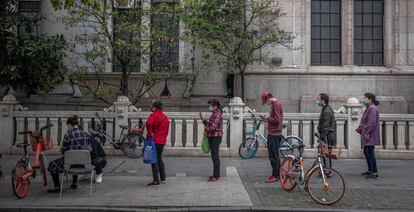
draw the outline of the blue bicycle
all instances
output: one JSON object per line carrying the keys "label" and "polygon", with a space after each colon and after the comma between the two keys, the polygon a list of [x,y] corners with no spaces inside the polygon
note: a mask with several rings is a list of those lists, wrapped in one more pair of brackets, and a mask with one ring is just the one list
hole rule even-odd
{"label": "blue bicycle", "polygon": [[[253,119],[253,127],[252,131],[248,132],[245,140],[241,144],[239,148],[239,154],[241,158],[245,159],[249,159],[253,157],[256,153],[259,147],[259,141],[260,141],[267,146],[268,144],[267,138],[264,135],[259,129],[264,119],[259,119],[251,109],[247,108],[248,111],[251,115]],[[303,148],[298,148],[303,146],[303,140],[297,136],[291,135],[286,137],[282,136],[282,140],[281,142],[279,151],[282,158],[289,156],[287,155],[292,155],[298,158],[302,156],[303,152]],[[283,124],[283,128],[285,129],[287,125]]]}

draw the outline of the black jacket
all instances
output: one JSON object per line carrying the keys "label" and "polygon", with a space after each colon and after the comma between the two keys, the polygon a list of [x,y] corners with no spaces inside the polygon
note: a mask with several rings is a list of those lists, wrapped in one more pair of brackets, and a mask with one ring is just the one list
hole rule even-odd
{"label": "black jacket", "polygon": [[92,160],[98,158],[106,158],[106,154],[100,143],[93,138],[91,136],[91,144],[92,148],[91,155]]}
{"label": "black jacket", "polygon": [[318,132],[322,138],[327,136],[328,132],[335,132],[336,130],[336,122],[334,114],[334,112],[330,106],[328,105],[327,105],[322,108],[322,110],[320,116],[317,131],[318,129]]}

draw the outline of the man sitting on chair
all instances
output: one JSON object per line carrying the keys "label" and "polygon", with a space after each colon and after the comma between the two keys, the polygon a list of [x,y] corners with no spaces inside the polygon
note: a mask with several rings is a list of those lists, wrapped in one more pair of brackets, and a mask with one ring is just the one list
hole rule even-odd
{"label": "man sitting on chair", "polygon": [[[88,150],[91,154],[92,163],[95,167],[95,170],[97,175],[96,179],[96,183],[102,183],[102,169],[106,166],[105,153],[102,148],[100,144],[96,141],[88,134],[79,128],[78,116],[74,115],[67,119],[68,132],[65,135],[62,142],[61,153],[64,155],[65,152],[69,150]],[[60,190],[59,174],[64,171],[64,159],[62,156],[61,158],[54,160],[49,163],[48,169],[51,174],[54,184],[54,189],[49,189],[48,192],[55,193],[59,192]],[[76,189],[78,176],[73,174],[71,189]]]}

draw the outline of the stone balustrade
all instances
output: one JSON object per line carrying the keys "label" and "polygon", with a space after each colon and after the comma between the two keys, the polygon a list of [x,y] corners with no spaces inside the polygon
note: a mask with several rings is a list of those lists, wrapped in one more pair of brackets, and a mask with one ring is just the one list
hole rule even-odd
{"label": "stone balustrade", "polygon": [[[67,130],[66,119],[74,113],[81,118],[80,125],[85,129],[92,127],[97,120],[96,111],[28,111],[21,107],[15,99],[9,97],[0,103],[0,130],[2,137],[0,141],[0,153],[13,154],[20,153],[14,144],[28,140],[26,136],[18,134],[19,131],[38,129],[48,123],[55,125],[46,132],[53,140],[56,148],[49,153],[58,153],[60,142]],[[377,149],[377,158],[393,158],[397,159],[414,158],[414,114],[380,114],[382,144]],[[203,136],[204,126],[197,112],[166,112],[171,122],[167,140],[166,155],[177,156],[209,156],[201,153],[200,148]],[[238,148],[245,136],[247,130],[252,128],[253,121],[251,116],[246,110],[244,104],[239,98],[235,98],[223,114],[224,120],[224,134],[220,152],[224,156],[238,157]],[[362,112],[362,105],[355,103],[346,104],[347,114],[336,114],[337,124],[337,146],[343,149],[345,158],[361,158],[360,136],[354,130],[358,127]],[[120,98],[113,106],[106,110],[97,112],[104,121],[103,126],[109,134],[118,138],[122,131],[119,125],[127,125],[134,129],[141,118],[145,122],[151,112],[137,111],[131,107],[127,98]],[[318,124],[319,114],[315,113],[286,113],[284,117],[287,128],[282,134],[286,135],[296,135],[303,139],[306,146],[305,157],[314,157],[316,153],[315,144],[315,139],[313,135]],[[114,149],[108,143],[104,146],[109,154],[121,154],[123,153]],[[260,148],[257,156],[267,156],[267,151],[264,145],[260,143]],[[266,122],[259,129],[267,136]]]}

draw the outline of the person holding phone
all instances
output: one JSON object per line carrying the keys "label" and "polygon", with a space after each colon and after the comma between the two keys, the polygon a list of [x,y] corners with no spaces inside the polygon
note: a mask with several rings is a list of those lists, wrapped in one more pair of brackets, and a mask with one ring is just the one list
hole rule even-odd
{"label": "person holding phone", "polygon": [[222,141],[223,131],[223,117],[219,102],[216,98],[208,101],[209,107],[209,112],[211,112],[211,116],[207,119],[204,118],[202,113],[200,111],[200,117],[204,124],[211,152],[211,155],[213,163],[213,175],[209,177],[208,182],[215,182],[220,181],[220,165],[219,148]]}
{"label": "person holding phone", "polygon": [[273,183],[279,180],[280,163],[279,152],[280,144],[282,140],[283,120],[283,109],[281,101],[276,98],[270,93],[268,91],[264,91],[261,95],[262,105],[266,104],[271,105],[270,114],[265,116],[261,115],[262,119],[268,122],[268,155],[272,169],[271,175],[266,179],[266,183]]}

